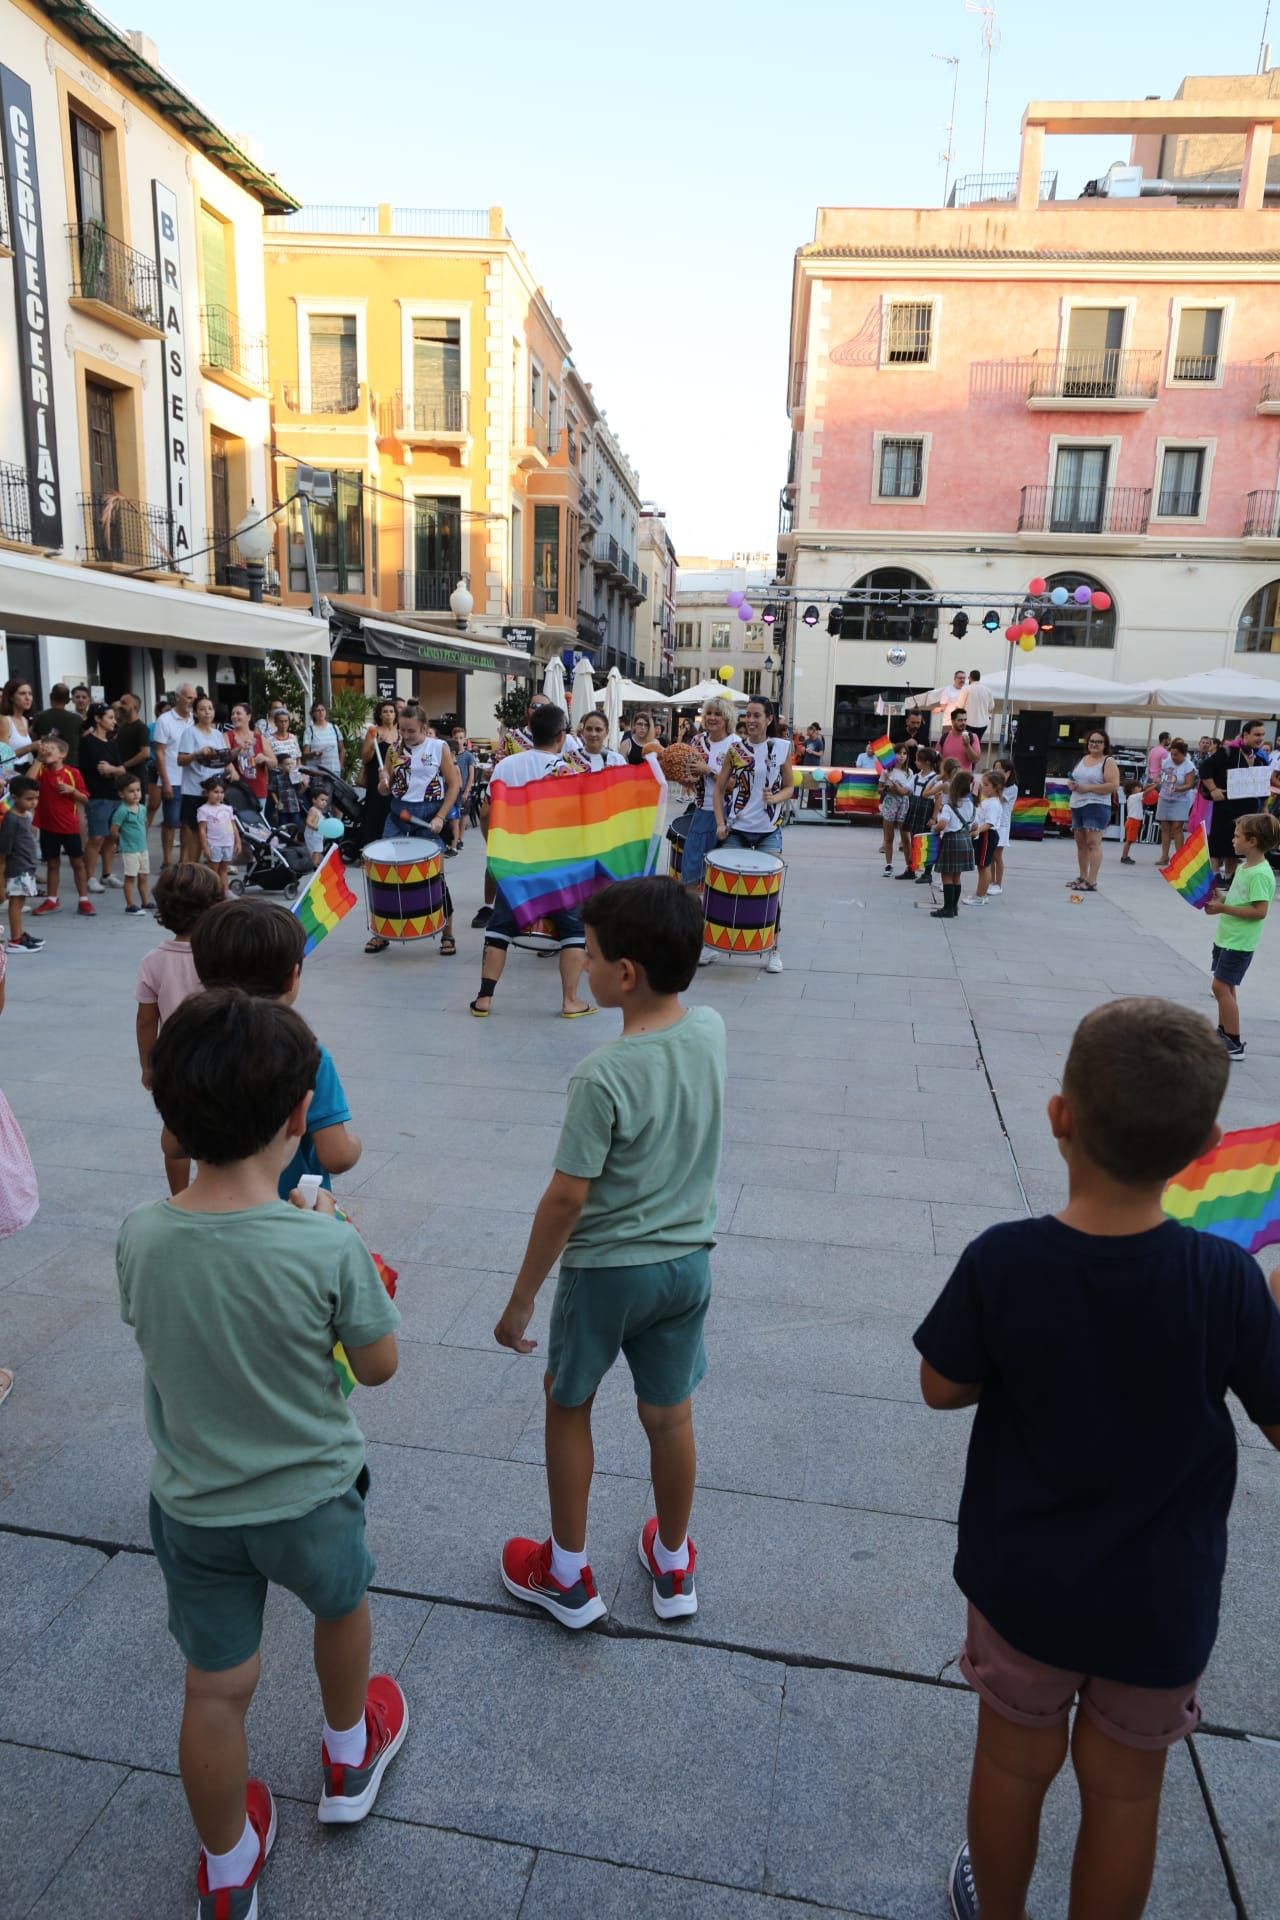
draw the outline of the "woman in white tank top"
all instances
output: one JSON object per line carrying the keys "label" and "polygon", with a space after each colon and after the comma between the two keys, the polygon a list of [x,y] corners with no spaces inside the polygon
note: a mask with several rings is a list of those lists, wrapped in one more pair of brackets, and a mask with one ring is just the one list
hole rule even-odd
{"label": "woman in white tank top", "polygon": [[1118,764],[1111,756],[1109,736],[1102,727],[1093,727],[1086,738],[1084,755],[1070,771],[1070,803],[1073,833],[1077,848],[1079,865],[1079,877],[1066,884],[1071,888],[1087,892],[1095,891],[1102,860],[1102,834],[1112,818],[1113,796],[1118,792],[1120,780]]}
{"label": "woman in white tank top", "polygon": [[28,682],[17,679],[8,682],[0,693],[0,744],[10,749],[4,756],[6,777],[28,772],[33,756],[34,743],[31,734],[31,719],[34,702],[33,690]]}

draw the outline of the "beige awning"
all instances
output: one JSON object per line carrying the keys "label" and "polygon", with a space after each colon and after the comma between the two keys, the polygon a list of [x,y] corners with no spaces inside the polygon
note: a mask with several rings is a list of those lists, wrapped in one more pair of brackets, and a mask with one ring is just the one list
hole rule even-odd
{"label": "beige awning", "polygon": [[100,571],[23,553],[0,551],[0,629],[18,633],[63,635],[102,643],[144,647],[164,647],[245,656],[273,650],[297,655],[328,656],[328,623],[306,614],[186,588],[168,586],[123,573]]}

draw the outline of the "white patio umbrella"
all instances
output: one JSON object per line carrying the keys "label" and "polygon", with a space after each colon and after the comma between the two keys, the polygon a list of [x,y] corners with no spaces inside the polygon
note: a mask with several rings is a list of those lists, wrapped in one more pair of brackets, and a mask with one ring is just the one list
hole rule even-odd
{"label": "white patio umbrella", "polygon": [[607,739],[609,749],[616,752],[620,746],[623,701],[622,689],[623,683],[619,670],[614,666],[609,672],[605,688],[602,697],[608,729]]}
{"label": "white patio umbrella", "polygon": [[747,704],[749,697],[729,684],[707,678],[684,692],[672,697],[670,704],[674,706],[699,706],[712,697],[722,696],[739,705]]}
{"label": "white patio umbrella", "polygon": [[[669,697],[624,678],[620,678],[622,705],[635,705],[656,707],[675,704]],[[604,697],[603,693],[596,694],[596,704],[600,704]]]}
{"label": "white patio umbrella", "polygon": [[1196,717],[1269,717],[1280,714],[1280,678],[1245,673],[1229,668],[1218,668],[1163,681],[1157,680],[1141,683],[1133,690],[1138,696],[1142,710],[1155,713]]}
{"label": "white patio umbrella", "polygon": [[567,704],[564,668],[562,660],[557,654],[547,664],[544,674],[542,690],[552,704],[564,710]]}
{"label": "white patio umbrella", "polygon": [[585,653],[578,656],[575,666],[571,693],[570,710],[571,727],[577,732],[586,716],[594,710],[596,698],[591,662]]}

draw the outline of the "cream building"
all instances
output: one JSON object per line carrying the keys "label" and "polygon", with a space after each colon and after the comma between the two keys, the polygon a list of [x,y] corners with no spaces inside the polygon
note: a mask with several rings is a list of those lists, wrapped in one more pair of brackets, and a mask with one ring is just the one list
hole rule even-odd
{"label": "cream building", "polygon": [[664,683],[674,672],[674,634],[679,565],[675,547],[667,528],[664,510],[648,505],[641,511],[639,541],[640,588],[644,597],[636,616],[636,650],[642,676],[654,684]]}
{"label": "cream building", "polygon": [[[732,689],[748,695],[761,694],[773,699],[777,691],[780,651],[773,628],[762,616],[775,605],[766,597],[773,578],[772,568],[723,567],[703,572],[681,566],[675,609],[673,691],[679,692],[705,679],[719,677],[723,667],[732,668]],[[741,619],[736,607],[728,604],[727,595],[734,591],[744,594],[754,616],[748,623]]]}

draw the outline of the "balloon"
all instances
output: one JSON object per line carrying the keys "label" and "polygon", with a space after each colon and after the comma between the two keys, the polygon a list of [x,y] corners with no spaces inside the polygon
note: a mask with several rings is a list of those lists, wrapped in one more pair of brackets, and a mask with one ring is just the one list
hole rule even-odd
{"label": "balloon", "polygon": [[1030,581],[1028,589],[1029,594],[1036,597],[1042,596],[1046,590],[1046,581],[1040,577],[1036,577]]}
{"label": "balloon", "polygon": [[718,670],[717,676],[720,681],[727,683],[732,680],[735,671],[732,665],[723,665]]}
{"label": "balloon", "polygon": [[1087,605],[1091,598],[1091,590],[1088,586],[1081,584],[1074,590],[1073,599],[1077,605]]}
{"label": "balloon", "polygon": [[1022,650],[1026,651],[1030,651],[1034,649],[1036,642],[1034,636],[1029,634],[1020,635],[1019,644]]}
{"label": "balloon", "polygon": [[1068,590],[1059,586],[1052,589],[1049,597],[1054,606],[1062,606],[1066,604],[1069,598]]}
{"label": "balloon", "polygon": [[741,605],[745,597],[744,593],[740,590],[735,589],[728,591],[725,597],[727,605],[732,608],[736,608]]}
{"label": "balloon", "polygon": [[1005,630],[1007,640],[1011,643],[1020,638],[1020,626],[1010,624]]}
{"label": "balloon", "polygon": [[737,608],[738,619],[745,623],[754,620],[754,609],[744,600]]}
{"label": "balloon", "polygon": [[1029,616],[1021,621],[1019,625],[1019,636],[1033,636],[1039,631],[1039,624],[1034,618]]}
{"label": "balloon", "polygon": [[842,780],[843,774],[841,769],[832,768],[827,770],[825,776],[828,784],[834,786],[839,786]]}
{"label": "balloon", "polygon": [[336,841],[341,839],[345,831],[345,827],[342,821],[334,819],[324,819],[320,826],[321,838],[327,841]]}
{"label": "balloon", "polygon": [[1091,596],[1091,604],[1094,609],[1100,612],[1104,612],[1110,609],[1113,603],[1110,595],[1104,591],[1096,591]]}

